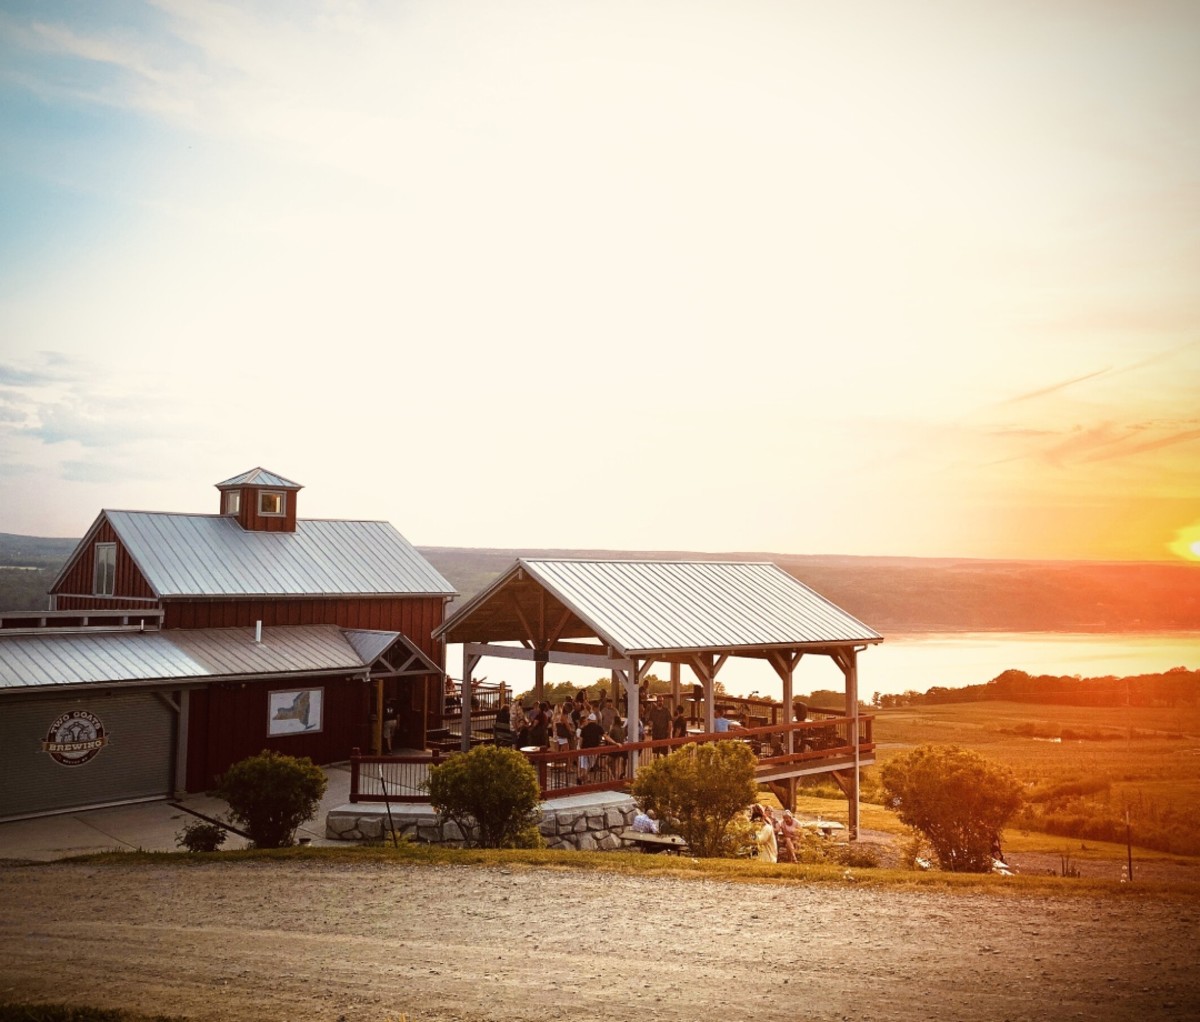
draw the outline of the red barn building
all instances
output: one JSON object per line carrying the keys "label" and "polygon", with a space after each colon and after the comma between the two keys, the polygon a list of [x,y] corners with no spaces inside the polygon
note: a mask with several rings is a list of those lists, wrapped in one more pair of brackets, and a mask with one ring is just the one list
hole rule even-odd
{"label": "red barn building", "polygon": [[230,764],[267,748],[323,763],[347,759],[353,747],[378,748],[380,718],[386,700],[399,710],[395,746],[424,748],[426,732],[440,722],[445,647],[433,635],[455,590],[387,521],[304,520],[297,515],[299,485],[260,467],[217,484],[221,502],[216,515],[102,510],[51,586],[49,612],[0,615],[0,817],[209,789]]}

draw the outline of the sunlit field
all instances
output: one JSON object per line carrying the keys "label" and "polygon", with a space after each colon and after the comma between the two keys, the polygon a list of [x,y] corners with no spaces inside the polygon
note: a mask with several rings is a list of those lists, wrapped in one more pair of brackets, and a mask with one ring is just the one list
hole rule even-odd
{"label": "sunlit field", "polygon": [[1124,840],[1126,810],[1135,844],[1179,854],[1200,855],[1200,821],[1194,809],[1200,805],[1200,707],[1193,705],[1170,707],[1083,707],[1003,702],[980,702],[899,708],[876,712],[877,764],[924,742],[960,744],[1012,769],[1025,784],[1029,805],[1018,823],[1024,828],[1098,840]]}

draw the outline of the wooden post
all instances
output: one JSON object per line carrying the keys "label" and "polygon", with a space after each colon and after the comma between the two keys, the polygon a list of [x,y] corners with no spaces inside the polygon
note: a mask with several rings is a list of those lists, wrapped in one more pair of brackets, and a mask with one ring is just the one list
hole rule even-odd
{"label": "wooden post", "polygon": [[[619,672],[614,671],[614,675],[620,672],[624,677],[624,686],[627,702],[626,731],[628,743],[636,743],[639,739],[639,713],[638,682],[636,661],[630,670]],[[628,777],[631,781],[636,774],[639,760],[639,753],[632,750],[629,754]]]}
{"label": "wooden post", "polygon": [[382,744],[382,733],[384,698],[384,680],[376,679],[374,685],[374,719],[371,734],[371,750],[373,755],[382,755],[384,750]]}
{"label": "wooden post", "polygon": [[176,735],[174,779],[174,788],[178,798],[186,792],[187,784],[187,756],[189,736],[190,712],[190,689],[184,688],[179,691],[178,700],[178,717]]}
{"label": "wooden post", "polygon": [[851,719],[850,727],[854,758],[854,764],[850,782],[849,804],[848,837],[850,841],[857,841],[859,835],[860,813],[859,799],[860,795],[859,707],[857,669],[857,650],[851,648],[845,658],[844,672],[846,681],[846,713]]}
{"label": "wooden post", "polygon": [[1127,867],[1128,881],[1132,883],[1134,878],[1131,836],[1130,815],[1128,807],[1125,808],[1125,816],[1127,847]]}

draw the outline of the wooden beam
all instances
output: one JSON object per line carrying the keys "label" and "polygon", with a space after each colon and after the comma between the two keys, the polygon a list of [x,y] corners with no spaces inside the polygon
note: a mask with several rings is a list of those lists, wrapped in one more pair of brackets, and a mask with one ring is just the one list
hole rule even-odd
{"label": "wooden beam", "polygon": [[585,654],[565,653],[555,650],[538,651],[525,648],[494,645],[483,643],[466,643],[464,647],[464,655],[484,656],[527,661],[560,663],[570,665],[592,667],[604,670],[613,669],[627,670],[631,668],[631,661],[603,654]]}
{"label": "wooden beam", "polygon": [[564,607],[562,615],[551,634],[547,638],[547,644],[552,647],[557,643],[563,631],[573,616],[570,610]]}

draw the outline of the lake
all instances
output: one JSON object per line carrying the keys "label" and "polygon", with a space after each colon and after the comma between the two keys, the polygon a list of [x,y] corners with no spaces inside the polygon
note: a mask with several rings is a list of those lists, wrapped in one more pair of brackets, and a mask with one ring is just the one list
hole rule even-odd
{"label": "lake", "polygon": [[[1037,675],[1124,676],[1161,672],[1177,666],[1200,670],[1200,633],[1115,634],[1035,633],[950,633],[892,636],[859,654],[859,697],[868,702],[874,693],[899,694],[909,690],[924,691],[933,686],[957,687],[987,682],[1009,668]],[[730,694],[741,696],[757,693],[779,699],[782,687],[775,673],[762,662],[730,658],[717,676]],[[794,692],[805,693],[818,689],[843,689],[842,674],[827,657],[804,657],[794,676]],[[476,673],[494,682],[504,679],[519,692],[533,687],[533,665],[515,661],[485,660]],[[551,664],[545,673],[549,682],[571,681],[585,686],[597,678],[597,672]],[[449,647],[446,666],[453,677],[461,677],[461,646]],[[660,664],[654,671],[661,678],[669,677],[669,667]],[[682,672],[683,684],[690,686],[694,679],[686,669]]]}

